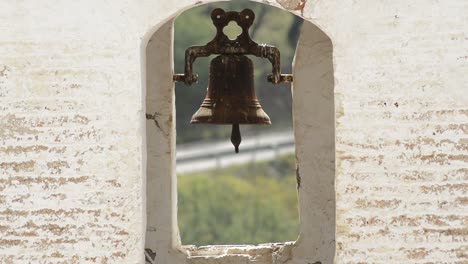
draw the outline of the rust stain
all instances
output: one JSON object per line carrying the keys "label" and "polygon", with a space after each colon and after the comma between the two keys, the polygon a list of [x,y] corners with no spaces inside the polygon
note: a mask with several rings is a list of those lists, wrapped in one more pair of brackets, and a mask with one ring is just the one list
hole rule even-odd
{"label": "rust stain", "polygon": [[304,8],[306,4],[307,0],[277,0],[277,3],[281,5],[284,9],[288,10],[301,11],[301,15],[303,15]]}
{"label": "rust stain", "polygon": [[301,12],[302,17],[304,14],[304,10],[307,0],[301,0],[299,4],[293,9],[296,10],[300,10]]}

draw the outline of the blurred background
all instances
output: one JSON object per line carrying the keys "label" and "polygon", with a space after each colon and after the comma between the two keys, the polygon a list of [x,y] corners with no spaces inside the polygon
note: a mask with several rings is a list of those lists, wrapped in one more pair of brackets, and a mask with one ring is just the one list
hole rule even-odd
{"label": "blurred background", "polygon": [[[231,125],[190,125],[191,116],[196,112],[205,97],[209,72],[209,63],[215,56],[197,59],[194,64],[194,72],[199,75],[199,82],[192,86],[176,83],[177,169],[178,183],[178,219],[182,243],[187,245],[240,244],[255,244],[296,240],[298,233],[298,211],[295,175],[294,142],[292,130],[291,95],[290,84],[274,86],[266,81],[267,74],[271,72],[271,65],[268,60],[249,56],[254,64],[256,94],[265,112],[269,115],[272,122],[271,126],[241,125],[242,141],[239,154],[235,154],[230,141]],[[183,13],[175,20],[174,39],[174,65],[176,73],[183,73],[185,49],[194,45],[204,45],[214,37],[215,30],[210,17],[211,10],[218,7],[228,11],[240,11],[246,8],[252,9],[256,16],[255,21],[249,31],[251,38],[257,42],[276,46],[281,52],[282,73],[291,73],[294,54],[302,22],[300,18],[276,8],[261,4],[242,0],[238,1],[214,3],[195,7]],[[228,26],[225,30],[226,34],[238,33],[241,28]]]}

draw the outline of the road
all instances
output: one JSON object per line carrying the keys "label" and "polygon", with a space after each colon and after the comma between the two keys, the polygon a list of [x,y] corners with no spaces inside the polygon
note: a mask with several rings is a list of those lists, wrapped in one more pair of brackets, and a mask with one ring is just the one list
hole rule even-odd
{"label": "road", "polygon": [[176,163],[176,173],[185,173],[194,172],[218,168],[222,168],[231,165],[273,159],[278,155],[294,153],[294,140],[293,131],[284,131],[269,134],[265,134],[258,136],[244,136],[240,148],[240,152],[236,154],[229,138],[221,142],[189,144],[177,146]]}

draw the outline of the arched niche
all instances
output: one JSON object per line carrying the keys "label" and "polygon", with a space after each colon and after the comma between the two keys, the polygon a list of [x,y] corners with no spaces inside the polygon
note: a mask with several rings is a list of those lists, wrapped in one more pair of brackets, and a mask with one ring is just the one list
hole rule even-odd
{"label": "arched niche", "polygon": [[293,125],[295,137],[300,224],[298,240],[281,244],[274,244],[235,246],[209,246],[197,248],[184,247],[180,241],[177,222],[177,178],[175,172],[175,145],[176,141],[174,84],[172,79],[173,71],[173,28],[175,14],[169,17],[144,43],[142,55],[145,62],[142,81],[146,92],[146,173],[146,233],[145,248],[149,249],[157,255],[147,254],[156,263],[244,263],[317,263],[333,263],[335,251],[335,191],[334,187],[335,173],[335,129],[333,47],[331,39],[315,25],[306,20],[302,28],[293,65],[294,82],[292,86],[293,102]]}

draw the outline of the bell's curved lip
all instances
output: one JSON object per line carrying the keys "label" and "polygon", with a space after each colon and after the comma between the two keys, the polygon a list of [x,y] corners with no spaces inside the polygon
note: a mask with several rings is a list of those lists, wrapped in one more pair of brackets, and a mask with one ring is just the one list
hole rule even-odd
{"label": "bell's curved lip", "polygon": [[191,124],[235,124],[270,125],[271,123],[270,117],[264,112],[262,108],[253,108],[247,107],[247,109],[243,108],[236,110],[232,109],[216,110],[210,107],[205,107],[201,106],[194,114],[191,119]]}
{"label": "bell's curved lip", "polygon": [[272,124],[271,121],[253,122],[219,122],[207,121],[195,120],[191,120],[190,124],[204,124],[223,125],[230,125],[234,124],[249,125],[270,125]]}

